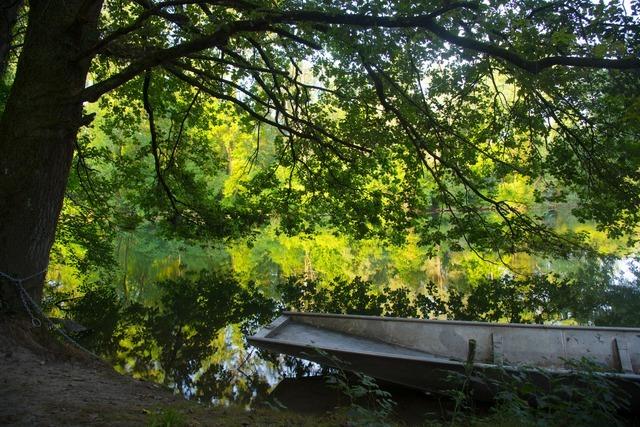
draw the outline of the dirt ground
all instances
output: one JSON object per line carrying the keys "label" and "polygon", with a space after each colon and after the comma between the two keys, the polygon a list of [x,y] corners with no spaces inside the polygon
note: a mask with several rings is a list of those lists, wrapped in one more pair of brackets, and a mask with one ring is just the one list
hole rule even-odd
{"label": "dirt ground", "polygon": [[155,384],[120,375],[105,363],[86,356],[78,350],[62,344],[42,330],[36,330],[16,321],[0,318],[0,426],[126,426],[150,425],[235,426],[252,426],[339,425],[343,423],[328,415],[321,418],[308,417],[265,409],[250,412],[240,408],[221,408],[209,407],[188,401]]}

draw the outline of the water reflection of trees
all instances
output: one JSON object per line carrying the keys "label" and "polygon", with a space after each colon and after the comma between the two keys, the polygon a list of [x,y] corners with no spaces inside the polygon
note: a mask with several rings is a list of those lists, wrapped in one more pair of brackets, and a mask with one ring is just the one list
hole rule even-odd
{"label": "water reflection of trees", "polygon": [[444,289],[432,283],[424,284],[419,291],[385,287],[357,278],[351,281],[338,280],[328,283],[301,277],[291,277],[279,283],[265,295],[263,288],[242,285],[229,274],[205,272],[155,284],[160,297],[154,301],[123,302],[111,286],[94,285],[85,289],[85,295],[69,307],[69,315],[90,329],[80,338],[84,344],[108,358],[119,370],[167,385],[194,399],[202,401],[250,403],[264,396],[277,381],[285,376],[303,376],[317,372],[318,366],[289,357],[261,352],[247,346],[244,337],[270,321],[284,309],[323,312],[424,318],[430,317],[469,320],[535,323],[564,321],[631,326],[640,326],[640,295],[638,281],[614,284],[613,267],[604,263],[595,263],[574,276],[535,275],[518,277],[507,276],[484,280],[469,290]]}

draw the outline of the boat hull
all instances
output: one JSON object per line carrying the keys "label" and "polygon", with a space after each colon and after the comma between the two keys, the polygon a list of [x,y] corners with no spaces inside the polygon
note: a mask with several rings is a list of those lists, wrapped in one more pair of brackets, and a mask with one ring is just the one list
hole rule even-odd
{"label": "boat hull", "polygon": [[464,384],[477,400],[492,400],[496,393],[495,383],[504,380],[505,375],[516,370],[522,379],[543,390],[562,379],[573,384],[580,381],[580,375],[571,367],[571,361],[584,358],[613,371],[597,375],[616,384],[628,394],[632,406],[640,407],[640,376],[636,371],[640,366],[640,328],[597,328],[548,326],[424,320],[286,312],[275,321],[247,339],[252,345],[275,352],[286,354],[349,371],[357,371],[382,380],[430,392],[444,393],[459,389]]}

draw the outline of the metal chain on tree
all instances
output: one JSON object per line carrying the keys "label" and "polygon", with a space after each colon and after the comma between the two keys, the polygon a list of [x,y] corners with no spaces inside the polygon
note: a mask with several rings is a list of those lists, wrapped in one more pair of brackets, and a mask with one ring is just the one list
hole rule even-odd
{"label": "metal chain on tree", "polygon": [[[98,359],[102,360],[102,358],[83,346],[54,324],[43,312],[41,308],[33,299],[22,285],[22,283],[46,273],[49,268],[46,268],[39,272],[23,278],[16,278],[6,273],[0,271],[0,276],[11,282],[15,285],[25,310],[31,318],[31,322],[34,327],[42,327],[42,319],[46,321],[50,328],[61,335],[72,344],[81,350]],[[32,309],[37,313],[34,315]]]}
{"label": "metal chain on tree", "polygon": [[43,324],[40,319],[34,315],[30,307],[29,300],[33,305],[37,306],[28,293],[21,284],[31,279],[45,274],[48,268],[45,269],[37,273],[31,275],[24,278],[16,278],[6,273],[0,271],[0,276],[3,277],[14,284],[17,292],[26,311],[29,315],[31,319],[31,322],[34,327],[39,327]]}
{"label": "metal chain on tree", "polygon": [[24,288],[19,282],[15,282],[16,286],[18,292],[23,305],[25,309],[31,318],[31,322],[34,327],[40,327],[42,324],[41,320],[33,314],[29,306],[30,305],[27,300],[28,297],[30,297]]}

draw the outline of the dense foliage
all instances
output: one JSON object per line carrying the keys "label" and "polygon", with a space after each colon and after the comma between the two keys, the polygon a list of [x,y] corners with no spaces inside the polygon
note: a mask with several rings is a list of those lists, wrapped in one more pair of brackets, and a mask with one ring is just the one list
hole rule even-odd
{"label": "dense foliage", "polygon": [[[510,1],[444,4],[401,2],[280,2],[275,6],[269,2],[142,4],[124,7],[109,1],[100,27],[105,39],[97,45],[91,79],[98,82],[86,89],[85,98],[93,99],[116,83],[123,84],[100,98],[99,127],[107,140],[97,145],[95,132],[81,135],[76,161],[79,178],[91,195],[85,202],[104,215],[106,205],[121,227],[133,227],[143,219],[162,223],[167,231],[187,237],[233,237],[276,218],[283,231],[296,234],[330,227],[358,238],[378,236],[399,243],[410,228],[433,253],[442,244],[470,246],[503,257],[520,251],[574,254],[585,236],[550,226],[536,206],[564,203],[579,220],[591,220],[611,236],[634,240],[639,203],[638,194],[639,81],[637,72],[638,4],[578,2],[571,5]],[[264,38],[244,28],[199,52],[193,45],[241,22],[255,22]],[[136,78],[130,71],[147,65],[145,74]]]}

